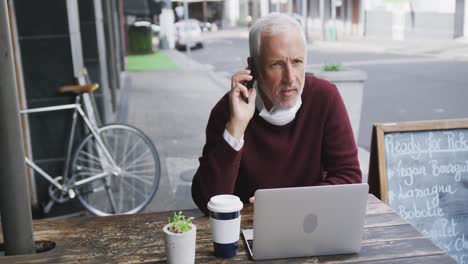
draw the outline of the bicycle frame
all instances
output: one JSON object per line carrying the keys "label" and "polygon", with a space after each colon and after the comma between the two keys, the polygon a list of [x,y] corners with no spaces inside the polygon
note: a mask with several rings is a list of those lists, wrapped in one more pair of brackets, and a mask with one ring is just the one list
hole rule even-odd
{"label": "bicycle frame", "polygon": [[83,95],[77,95],[74,104],[70,104],[54,106],[20,110],[20,114],[28,114],[46,112],[68,110],[74,109],[71,132],[68,143],[66,158],[63,175],[63,186],[58,182],[49,174],[43,170],[29,158],[25,156],[25,160],[28,166],[29,166],[61,191],[68,192],[72,199],[75,195],[69,191],[73,188],[107,176],[112,173],[105,172],[95,175],[86,179],[71,183],[69,183],[69,166],[75,133],[78,113],[80,115],[88,128],[94,136],[104,156],[114,168],[118,166],[117,165],[102,141],[101,137],[99,135],[97,126],[92,123],[83,110],[80,104],[81,96]]}

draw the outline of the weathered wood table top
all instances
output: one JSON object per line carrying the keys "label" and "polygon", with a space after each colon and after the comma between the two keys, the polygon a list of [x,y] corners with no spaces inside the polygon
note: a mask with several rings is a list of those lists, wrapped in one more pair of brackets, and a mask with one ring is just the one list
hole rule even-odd
{"label": "weathered wood table top", "polygon": [[[165,263],[165,255],[164,238],[162,230],[171,212],[165,212],[103,217],[89,217],[54,220],[37,220],[33,222],[36,240],[54,241],[57,245],[53,250],[33,255],[11,256],[0,256],[0,263]],[[359,254],[354,254],[266,261],[255,262],[286,263],[437,263],[456,263],[447,254],[422,235],[407,222],[401,218],[390,208],[372,195],[369,195],[362,249]],[[248,255],[245,244],[241,236],[237,256],[229,260],[221,259],[214,257],[208,216],[201,216],[198,210],[184,211],[189,216],[197,216],[194,221],[197,228],[196,263],[241,263],[254,262]],[[247,205],[242,211],[242,219],[241,228],[253,228],[253,206]]]}

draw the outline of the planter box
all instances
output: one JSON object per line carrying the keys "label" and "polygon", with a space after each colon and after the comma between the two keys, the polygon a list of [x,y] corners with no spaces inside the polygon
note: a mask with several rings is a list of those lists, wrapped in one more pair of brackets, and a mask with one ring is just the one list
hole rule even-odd
{"label": "planter box", "polygon": [[364,71],[351,69],[335,72],[325,72],[318,68],[311,68],[308,72],[319,78],[328,80],[336,85],[343,99],[346,106],[353,130],[354,135],[356,140],[358,139],[362,106],[364,83],[367,78],[367,74]]}
{"label": "planter box", "polygon": [[[307,68],[306,72],[322,79],[328,80],[336,85],[342,97],[348,112],[353,131],[354,137],[357,143],[359,134],[364,88],[364,83],[367,79],[367,75],[364,71],[353,69],[345,69],[341,71],[331,72],[324,71],[320,68],[314,67],[316,68]],[[369,152],[366,150],[358,147],[358,152],[361,170],[363,174],[363,182],[367,182],[367,176],[369,165]]]}

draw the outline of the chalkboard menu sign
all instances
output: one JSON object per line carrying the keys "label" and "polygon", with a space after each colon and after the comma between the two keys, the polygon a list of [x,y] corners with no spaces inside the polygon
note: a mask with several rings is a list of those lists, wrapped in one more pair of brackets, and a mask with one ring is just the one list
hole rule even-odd
{"label": "chalkboard menu sign", "polygon": [[371,192],[388,204],[402,217],[415,226],[419,231],[432,240],[435,244],[444,249],[459,263],[468,263],[468,120],[449,120],[378,124],[374,125],[373,133],[369,179]]}

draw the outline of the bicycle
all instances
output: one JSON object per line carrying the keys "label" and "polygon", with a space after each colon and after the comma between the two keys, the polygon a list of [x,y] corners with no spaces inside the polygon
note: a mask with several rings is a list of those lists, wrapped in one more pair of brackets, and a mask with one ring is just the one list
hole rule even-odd
{"label": "bicycle", "polygon": [[[140,212],[152,199],[156,192],[160,178],[160,160],[156,149],[149,138],[142,132],[136,128],[122,124],[111,124],[99,127],[95,119],[95,108],[87,96],[100,86],[95,83],[81,85],[71,85],[59,87],[59,92],[63,93],[70,92],[76,93],[75,103],[21,110],[20,114],[27,114],[65,110],[73,110],[72,123],[65,160],[63,175],[55,178],[48,174],[29,158],[25,157],[26,164],[52,184],[48,188],[50,200],[44,208],[43,212],[48,213],[56,202],[63,203],[77,196],[84,207],[90,212],[96,215],[101,216],[116,214],[128,214]],[[78,114],[82,117],[85,126],[90,132],[74,150],[74,140]],[[87,115],[80,104],[83,97],[84,109],[93,111]]]}

